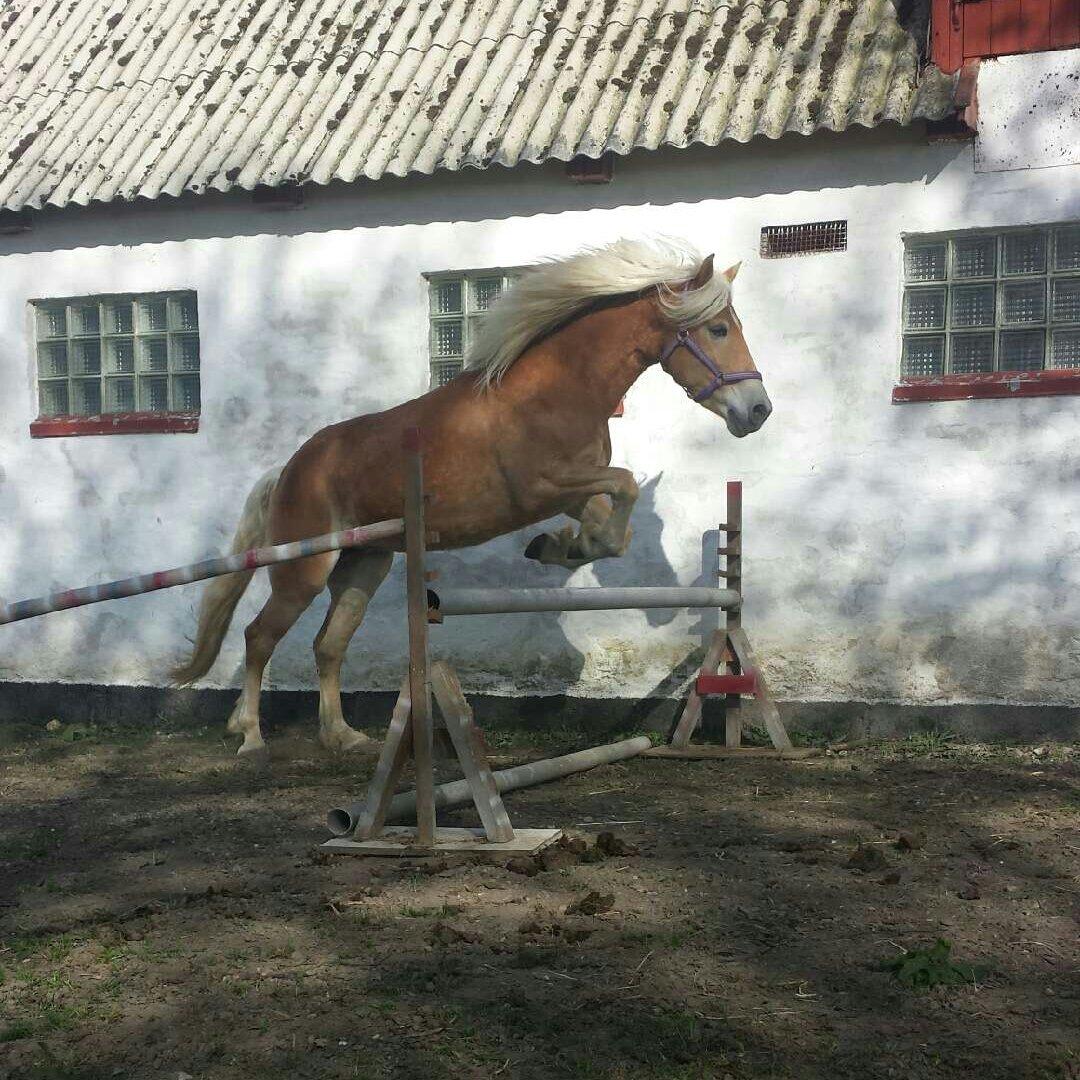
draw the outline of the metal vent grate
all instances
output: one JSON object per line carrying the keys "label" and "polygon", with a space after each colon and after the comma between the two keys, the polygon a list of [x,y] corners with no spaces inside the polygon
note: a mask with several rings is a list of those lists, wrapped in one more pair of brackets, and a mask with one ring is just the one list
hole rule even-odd
{"label": "metal vent grate", "polygon": [[763,227],[761,231],[760,254],[762,258],[778,258],[837,251],[845,251],[847,247],[847,220],[835,220],[792,225]]}

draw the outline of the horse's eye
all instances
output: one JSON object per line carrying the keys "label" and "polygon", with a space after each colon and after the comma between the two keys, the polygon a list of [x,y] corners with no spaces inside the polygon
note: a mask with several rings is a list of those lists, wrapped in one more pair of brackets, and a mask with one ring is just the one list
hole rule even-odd
{"label": "horse's eye", "polygon": [[728,327],[724,324],[717,324],[719,325],[709,327],[709,333],[715,338],[721,339],[727,336],[728,332]]}

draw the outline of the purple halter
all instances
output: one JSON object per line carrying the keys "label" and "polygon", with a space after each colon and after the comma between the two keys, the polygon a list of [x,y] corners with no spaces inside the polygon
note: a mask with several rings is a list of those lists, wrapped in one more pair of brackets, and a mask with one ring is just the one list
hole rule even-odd
{"label": "purple halter", "polygon": [[714,363],[690,335],[689,330],[679,330],[672,342],[665,348],[659,358],[659,363],[663,366],[680,346],[686,347],[712,374],[713,378],[704,388],[696,392],[685,387],[687,395],[699,403],[707,399],[719,388],[727,384],[750,380],[762,380],[762,374],[757,371],[746,371],[731,373],[725,373],[719,370]]}

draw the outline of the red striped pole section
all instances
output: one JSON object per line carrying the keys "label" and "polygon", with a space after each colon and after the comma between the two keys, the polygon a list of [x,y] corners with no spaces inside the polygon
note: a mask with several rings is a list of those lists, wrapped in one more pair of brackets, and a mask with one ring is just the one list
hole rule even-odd
{"label": "red striped pole section", "polygon": [[57,611],[169,588],[227,574],[295,560],[335,550],[356,547],[404,535],[404,520],[399,518],[331,533],[290,543],[253,549],[176,568],[77,589],[72,589],[7,605],[0,601],[0,624],[12,623]]}

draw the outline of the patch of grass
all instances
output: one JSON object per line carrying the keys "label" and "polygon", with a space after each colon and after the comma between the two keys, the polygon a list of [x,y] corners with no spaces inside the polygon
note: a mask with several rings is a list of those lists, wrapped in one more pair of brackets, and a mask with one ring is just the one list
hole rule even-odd
{"label": "patch of grass", "polygon": [[54,1006],[44,1010],[41,1016],[41,1023],[44,1029],[50,1031],[58,1031],[67,1030],[73,1027],[79,1018],[77,1010],[69,1006]]}
{"label": "patch of grass", "polygon": [[64,743],[69,743],[97,739],[99,733],[96,725],[74,723],[65,725],[54,731],[48,733],[49,737]]}
{"label": "patch of grass", "polygon": [[952,750],[952,744],[956,737],[952,732],[937,730],[927,730],[909,735],[900,746],[907,753],[913,756],[939,756]]}
{"label": "patch of grass", "polygon": [[0,1043],[10,1042],[49,1032],[68,1030],[73,1027],[77,1019],[77,1015],[74,1009],[64,1006],[55,1006],[44,1009],[37,1018],[24,1018],[19,1020],[0,1031]]}
{"label": "patch of grass", "polygon": [[45,947],[45,955],[51,962],[62,962],[77,946],[84,944],[82,940],[70,936],[65,933],[48,942]]}
{"label": "patch of grass", "polygon": [[0,1043],[7,1042],[11,1042],[32,1036],[36,1029],[34,1024],[28,1020],[19,1020],[0,1031]]}
{"label": "patch of grass", "polygon": [[835,743],[846,741],[852,735],[850,719],[838,715],[829,717],[814,719],[812,727],[803,727],[797,723],[789,723],[787,727],[789,735],[794,745],[800,747],[816,747],[823,748]]}
{"label": "patch of grass", "polygon": [[129,947],[127,945],[113,944],[101,946],[101,953],[100,958],[102,962],[113,968],[117,967],[127,959]]}
{"label": "patch of grass", "polygon": [[11,951],[16,960],[20,961],[31,958],[39,953],[47,946],[48,942],[43,938],[30,935],[26,935],[11,938],[2,943],[5,948]]}
{"label": "patch of grass", "polygon": [[[0,943],[0,947],[10,951],[17,962],[37,958],[59,964],[66,960],[74,949],[85,944],[85,939],[66,934],[50,937],[27,935],[12,938]],[[30,982],[39,981],[42,977],[40,972],[27,968],[18,967],[12,969],[11,974],[22,982]],[[54,980],[60,976],[61,972],[55,972],[45,978]],[[4,981],[0,976],[0,984]]]}
{"label": "patch of grass", "polygon": [[743,744],[747,746],[760,747],[772,747],[771,739],[767,731],[764,727],[754,724],[744,724],[742,729],[743,735]]}
{"label": "patch of grass", "polygon": [[[361,905],[351,905],[348,910],[349,917],[354,927],[374,929],[380,928],[385,924],[378,914]],[[362,944],[369,945],[370,941],[366,941]]]}
{"label": "patch of grass", "polygon": [[[153,942],[144,941],[138,944],[135,951],[139,957],[148,963],[160,963],[181,956],[183,951],[179,946],[158,944]],[[236,958],[242,961],[247,959],[247,952],[243,950],[234,950],[240,955]]]}
{"label": "patch of grass", "polygon": [[950,957],[951,943],[944,939],[940,939],[930,948],[907,951],[882,963],[879,970],[891,971],[900,982],[913,989],[969,984],[974,985],[980,972],[973,965],[956,963]]}

